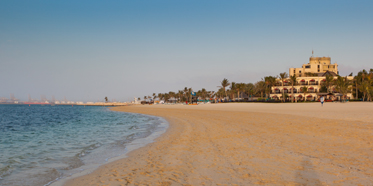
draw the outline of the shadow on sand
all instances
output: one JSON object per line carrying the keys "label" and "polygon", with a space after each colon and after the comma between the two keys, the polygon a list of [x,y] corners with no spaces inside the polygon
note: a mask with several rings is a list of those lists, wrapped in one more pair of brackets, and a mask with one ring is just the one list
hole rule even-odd
{"label": "shadow on sand", "polygon": [[312,186],[320,186],[322,185],[317,174],[314,170],[314,167],[312,163],[308,157],[304,157],[301,163],[301,165],[302,169],[297,171],[295,177],[295,181],[299,184],[297,185]]}

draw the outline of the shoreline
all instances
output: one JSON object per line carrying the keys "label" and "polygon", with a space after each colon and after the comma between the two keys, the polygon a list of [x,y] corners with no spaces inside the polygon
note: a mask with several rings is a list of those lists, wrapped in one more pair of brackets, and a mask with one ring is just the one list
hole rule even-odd
{"label": "shoreline", "polygon": [[[107,159],[105,163],[101,163],[86,165],[76,168],[77,170],[79,169],[80,171],[72,174],[70,175],[66,175],[63,177],[56,178],[56,179],[44,185],[45,186],[61,186],[65,185],[66,182],[72,179],[87,175],[93,172],[101,167],[121,159],[123,159],[127,158],[129,154],[133,151],[146,146],[151,143],[152,143],[164,133],[166,132],[169,127],[169,122],[164,119],[160,117],[142,114],[140,113],[132,113],[130,114],[143,115],[147,117],[156,117],[160,120],[159,124],[151,134],[145,137],[135,139],[127,144],[126,144],[125,148],[125,152],[119,155],[114,157],[108,158]],[[109,108],[112,112],[114,107],[110,108]]]}
{"label": "shoreline", "polygon": [[263,105],[229,104],[221,104],[190,106],[181,106],[170,105],[117,107],[112,110],[154,115],[165,118],[169,123],[169,129],[152,143],[128,153],[128,157],[102,166],[92,173],[84,176],[69,180],[65,185],[126,185],[146,184],[159,185],[186,184],[197,185],[226,184],[249,185],[258,184],[275,185],[284,184],[288,185],[307,184],[365,184],[373,182],[373,170],[369,166],[373,163],[373,158],[369,156],[372,146],[370,142],[373,138],[370,134],[373,130],[372,116],[369,115],[373,110],[371,104],[357,103],[327,104],[321,109],[320,105],[307,103],[294,105],[290,104],[275,106],[267,104]]}

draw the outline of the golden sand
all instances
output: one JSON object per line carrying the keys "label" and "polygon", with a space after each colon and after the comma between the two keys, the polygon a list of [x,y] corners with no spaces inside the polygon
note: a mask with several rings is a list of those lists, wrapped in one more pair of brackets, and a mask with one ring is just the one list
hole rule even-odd
{"label": "golden sand", "polygon": [[181,105],[156,105],[119,107],[111,109],[117,111],[132,112],[158,116],[165,118],[170,124],[169,130],[153,143],[129,153],[129,157],[102,166],[90,174],[70,180],[66,185],[193,185],[360,185],[372,185],[373,181],[373,103],[326,103],[323,107],[318,103],[276,104],[260,104],[256,103],[248,104],[228,103],[191,106]]}

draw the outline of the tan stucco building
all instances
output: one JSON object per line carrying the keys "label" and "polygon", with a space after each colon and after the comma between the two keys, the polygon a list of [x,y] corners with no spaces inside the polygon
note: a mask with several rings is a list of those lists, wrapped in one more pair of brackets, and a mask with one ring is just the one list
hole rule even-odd
{"label": "tan stucco building", "polygon": [[[297,83],[294,86],[294,97],[298,100],[304,100],[304,94],[301,90],[301,87],[308,87],[308,92],[305,96],[307,100],[319,100],[320,96],[324,96],[328,99],[336,100],[341,98],[339,97],[342,95],[335,91],[333,86],[332,94],[328,94],[325,92],[320,92],[321,87],[327,73],[328,74],[333,75],[336,80],[339,73],[337,63],[331,64],[331,57],[313,57],[313,56],[309,58],[309,64],[303,64],[301,68],[289,68],[289,76],[296,75],[297,79]],[[273,86],[271,92],[270,97],[273,99],[282,99],[282,92],[287,93],[291,99],[291,93],[292,87],[289,79],[284,81],[284,86],[282,86],[282,83],[278,78],[276,86]],[[353,95],[350,93],[347,94],[347,99],[352,99]],[[353,80],[353,76],[346,77],[350,80]]]}
{"label": "tan stucco building", "polygon": [[312,57],[314,56],[310,57],[309,62],[308,64],[304,64],[303,63],[302,68],[289,68],[289,75],[291,76],[295,74],[298,78],[299,77],[305,76],[306,73],[312,73],[323,74],[328,71],[330,72],[334,72],[335,74],[339,74],[338,70],[338,66],[337,63],[331,64],[331,58],[329,57]]}

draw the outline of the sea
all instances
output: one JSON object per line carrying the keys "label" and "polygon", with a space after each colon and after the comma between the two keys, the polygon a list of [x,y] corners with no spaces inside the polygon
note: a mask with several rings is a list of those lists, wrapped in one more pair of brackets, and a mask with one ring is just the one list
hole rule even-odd
{"label": "sea", "polygon": [[0,105],[0,186],[48,186],[63,179],[67,179],[88,169],[94,169],[116,158],[123,158],[131,150],[144,146],[149,143],[166,131],[168,124],[164,119],[157,117],[139,114],[111,111],[106,107],[95,106],[57,105],[53,106],[49,105]]}

